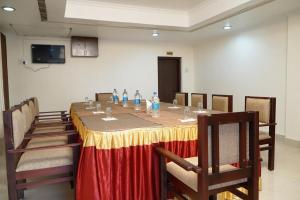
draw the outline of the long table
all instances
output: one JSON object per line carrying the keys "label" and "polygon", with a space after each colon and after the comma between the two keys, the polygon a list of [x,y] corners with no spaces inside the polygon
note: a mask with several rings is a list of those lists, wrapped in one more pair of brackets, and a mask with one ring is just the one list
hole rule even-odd
{"label": "long table", "polygon": [[[191,157],[197,155],[197,122],[195,121],[182,123],[179,119],[183,119],[183,107],[174,109],[171,104],[161,103],[160,117],[155,118],[146,112],[144,102],[142,105],[142,110],[138,112],[134,110],[134,106],[130,103],[127,108],[107,102],[101,102],[104,111],[107,106],[112,107],[112,116],[118,119],[114,121],[104,121],[106,114],[94,114],[92,109],[87,109],[89,106],[82,102],[78,103],[73,103],[70,110],[72,119],[76,128],[79,132],[82,143],[81,154],[78,169],[76,191],[76,200],[83,200],[156,200],[160,199],[159,164],[159,159],[154,150],[155,145],[162,145],[167,149],[182,157]],[[225,199],[234,199],[230,193],[224,193],[218,198]],[[194,118],[196,118],[195,108],[191,108]],[[207,114],[217,113],[217,111],[212,111],[207,110]]]}

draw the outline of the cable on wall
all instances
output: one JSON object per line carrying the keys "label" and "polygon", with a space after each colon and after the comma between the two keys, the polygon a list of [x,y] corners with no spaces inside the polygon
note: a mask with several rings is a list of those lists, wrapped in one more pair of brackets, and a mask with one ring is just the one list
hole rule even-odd
{"label": "cable on wall", "polygon": [[24,42],[25,40],[23,36],[22,38],[22,63],[24,67],[25,68],[30,70],[34,72],[37,72],[44,69],[50,68],[50,64],[47,64],[49,65],[43,67],[37,68],[36,69],[27,64],[26,60],[25,59],[25,46]]}

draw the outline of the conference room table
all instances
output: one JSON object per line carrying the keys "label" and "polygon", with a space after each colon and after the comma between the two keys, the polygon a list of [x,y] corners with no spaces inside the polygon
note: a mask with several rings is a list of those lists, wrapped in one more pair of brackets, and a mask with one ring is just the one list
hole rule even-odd
{"label": "conference room table", "polygon": [[[103,111],[97,112],[95,107],[91,106],[84,102],[72,103],[70,110],[71,115],[75,128],[78,130],[82,144],[78,168],[76,191],[76,200],[83,200],[156,200],[160,199],[159,162],[159,157],[154,151],[155,146],[161,145],[168,150],[182,157],[191,157],[197,155],[197,123],[196,119],[197,113],[197,108],[191,108],[191,116],[195,120],[181,121],[184,117],[184,106],[176,106],[166,103],[161,103],[160,117],[152,117],[146,110],[146,104],[142,102],[142,108],[139,112],[134,110],[134,106],[130,101],[128,107],[122,107],[121,103],[116,105],[110,102],[100,102]],[[107,121],[105,111],[107,107],[111,107],[113,120]],[[233,199],[232,193],[223,193],[218,197],[221,199]],[[219,113],[217,111],[205,110],[200,113],[205,114]]]}

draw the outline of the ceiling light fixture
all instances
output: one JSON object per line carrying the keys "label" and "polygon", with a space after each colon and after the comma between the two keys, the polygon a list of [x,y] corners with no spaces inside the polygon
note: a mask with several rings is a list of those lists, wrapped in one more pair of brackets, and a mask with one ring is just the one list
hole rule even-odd
{"label": "ceiling light fixture", "polygon": [[225,30],[229,30],[233,27],[230,25],[226,25],[222,28]]}
{"label": "ceiling light fixture", "polygon": [[157,30],[153,30],[152,36],[154,37],[158,37],[159,35],[159,34]]}
{"label": "ceiling light fixture", "polygon": [[12,12],[16,10],[15,8],[8,6],[4,6],[3,5],[2,10],[9,12]]}

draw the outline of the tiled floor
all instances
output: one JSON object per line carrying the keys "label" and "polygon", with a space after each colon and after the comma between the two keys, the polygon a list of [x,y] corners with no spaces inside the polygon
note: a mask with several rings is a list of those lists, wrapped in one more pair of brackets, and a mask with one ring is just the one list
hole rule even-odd
{"label": "tiled floor", "polygon": [[[276,160],[275,171],[271,172],[267,170],[266,162],[263,162],[262,171],[263,189],[260,193],[260,200],[300,200],[300,145],[295,143],[289,142],[283,139],[278,139],[276,143]],[[25,191],[25,199],[32,200],[58,200],[73,199],[73,192],[70,188],[69,184],[61,184],[49,186],[41,187],[37,189]],[[4,159],[3,146],[3,142],[4,141],[0,140],[0,200],[4,200],[8,199],[7,197],[6,180]],[[268,155],[264,152],[262,156],[264,160],[267,160],[266,155]]]}

